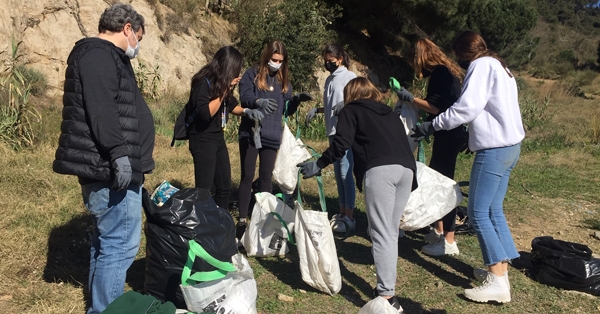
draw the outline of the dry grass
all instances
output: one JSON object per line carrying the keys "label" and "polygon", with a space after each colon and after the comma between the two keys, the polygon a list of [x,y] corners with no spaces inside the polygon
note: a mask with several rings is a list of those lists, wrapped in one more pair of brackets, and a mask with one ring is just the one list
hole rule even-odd
{"label": "dry grass", "polygon": [[[55,105],[43,109],[44,124],[39,126],[42,142],[35,148],[16,153],[0,144],[0,189],[5,209],[0,217],[0,313],[82,313],[85,308],[90,222],[82,204],[79,185],[74,177],[57,175],[51,169],[57,137],[60,112]],[[588,236],[596,222],[600,221],[598,200],[600,171],[599,149],[585,136],[586,126],[581,123],[599,110],[593,101],[556,94],[549,108],[556,111],[550,126],[528,134],[520,162],[513,174],[506,202],[507,217],[519,250],[529,251],[531,240],[537,235],[551,235],[560,239],[586,244],[596,253],[600,252],[600,242]],[[397,289],[402,305],[408,313],[590,313],[599,311],[597,299],[541,285],[516,270],[512,276],[513,302],[502,306],[472,303],[461,297],[462,289],[472,285],[471,268],[482,266],[481,254],[476,238],[471,236],[458,236],[461,255],[454,258],[430,258],[421,253],[422,235],[410,233],[400,243]],[[370,297],[370,290],[376,281],[370,253],[370,244],[365,235],[366,223],[363,194],[357,194],[358,224],[356,235],[344,241],[336,241],[344,284],[341,292],[333,297],[314,291],[303,283],[299,275],[297,255],[294,250],[284,258],[249,259],[255,273],[259,291],[258,308],[261,313],[355,313]],[[172,149],[169,137],[159,135],[155,147],[156,171],[147,178],[146,186],[151,189],[165,179],[190,188],[193,184],[193,164],[186,144]],[[137,260],[129,273],[128,289],[141,290],[143,286],[144,239]],[[336,213],[336,191],[332,167],[323,170],[329,213]],[[302,180],[302,192],[308,208],[318,206],[316,180]],[[237,143],[229,144],[234,188],[232,200],[236,199],[240,172]],[[473,156],[460,155],[456,179],[467,180]],[[328,146],[324,141],[306,141],[320,153]],[[276,300],[278,292],[294,297],[293,303]],[[558,141],[553,135],[557,132],[569,140],[571,144]],[[543,95],[553,89],[540,86],[539,94]],[[580,134],[571,138],[564,134]]]}

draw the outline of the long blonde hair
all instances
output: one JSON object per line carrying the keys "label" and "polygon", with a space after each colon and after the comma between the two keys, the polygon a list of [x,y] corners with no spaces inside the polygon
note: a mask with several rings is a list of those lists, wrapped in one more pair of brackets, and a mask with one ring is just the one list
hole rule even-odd
{"label": "long blonde hair", "polygon": [[368,99],[376,101],[380,101],[382,97],[381,93],[367,78],[363,77],[356,77],[347,83],[344,89],[344,104],[360,99]]}
{"label": "long blonde hair", "polygon": [[265,46],[262,53],[260,61],[258,65],[257,75],[255,79],[256,86],[261,90],[268,90],[269,88],[266,81],[266,76],[270,74],[267,65],[273,54],[281,54],[284,58],[281,66],[276,75],[277,80],[281,85],[283,94],[287,93],[288,89],[289,81],[288,54],[282,42],[278,41],[273,41]]}
{"label": "long blonde hair", "polygon": [[429,71],[433,71],[433,68],[438,65],[442,65],[447,67],[451,73],[461,81],[464,76],[464,74],[460,67],[454,62],[447,58],[447,57],[439,47],[429,39],[422,38],[417,41],[415,45],[414,61],[415,71],[420,78],[423,78],[422,71],[424,69]]}

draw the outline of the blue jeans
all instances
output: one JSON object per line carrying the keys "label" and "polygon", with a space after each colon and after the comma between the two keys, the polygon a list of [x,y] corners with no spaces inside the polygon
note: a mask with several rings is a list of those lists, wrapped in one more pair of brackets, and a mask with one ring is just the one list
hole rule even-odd
{"label": "blue jeans", "polygon": [[126,272],[134,261],[140,245],[142,215],[141,192],[141,186],[131,185],[125,190],[117,192],[110,188],[109,182],[96,182],[82,185],[82,195],[87,210],[93,215],[94,229],[92,237],[89,279],[88,286],[92,305],[87,314],[101,313],[110,303],[124,292]]}
{"label": "blue jeans", "polygon": [[[355,184],[352,171],[353,171],[354,158],[353,157],[352,149],[348,149],[342,158],[334,163],[334,172],[338,191],[338,195],[340,206],[344,206],[347,208],[354,209],[355,205],[355,196],[356,198]],[[334,137],[329,137],[330,145]]]}
{"label": "blue jeans", "polygon": [[468,214],[476,232],[481,249],[485,265],[492,265],[519,257],[517,250],[503,212],[503,201],[507,191],[510,174],[519,159],[521,143],[512,146],[488,149],[477,151],[475,157],[471,173],[469,187]]}

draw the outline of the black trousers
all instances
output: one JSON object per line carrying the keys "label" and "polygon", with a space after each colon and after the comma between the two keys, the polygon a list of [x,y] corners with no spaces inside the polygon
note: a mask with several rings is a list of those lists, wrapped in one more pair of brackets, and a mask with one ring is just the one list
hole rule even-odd
{"label": "black trousers", "polygon": [[[434,134],[434,141],[432,151],[432,155],[429,167],[449,178],[454,179],[455,170],[457,157],[459,153],[460,149],[468,138],[468,136],[462,125],[452,130],[446,131],[436,131]],[[451,232],[455,231],[455,223],[457,211],[457,207],[453,209],[440,220],[443,222],[443,228],[445,232]]]}
{"label": "black trousers", "polygon": [[189,145],[189,149],[193,157],[195,182],[195,187],[210,190],[214,186],[214,193],[213,197],[217,205],[222,208],[228,209],[228,203],[231,190],[231,171],[228,150],[224,139],[223,132],[217,133],[206,133],[190,134]]}
{"label": "black trousers", "polygon": [[239,139],[239,145],[241,169],[241,180],[239,186],[239,218],[247,218],[252,195],[252,185],[254,178],[257,158],[259,158],[259,176],[258,181],[259,191],[272,193],[272,174],[274,167],[277,153],[276,149],[263,146],[261,149],[257,149],[252,142],[251,144],[249,138],[244,137]]}

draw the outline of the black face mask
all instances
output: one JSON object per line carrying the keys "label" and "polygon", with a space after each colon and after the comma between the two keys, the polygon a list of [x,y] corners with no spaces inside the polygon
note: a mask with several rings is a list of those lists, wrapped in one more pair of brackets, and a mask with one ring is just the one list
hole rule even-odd
{"label": "black face mask", "polygon": [[324,67],[325,65],[326,70],[332,73],[336,70],[337,70],[339,66],[333,61],[329,61],[331,62],[325,62]]}
{"label": "black face mask", "polygon": [[424,78],[425,78],[429,77],[432,73],[432,72],[424,68],[422,70],[421,68],[421,73]]}
{"label": "black face mask", "polygon": [[468,69],[471,62],[470,60],[460,60],[462,61],[457,61],[458,65],[462,68],[466,70]]}

